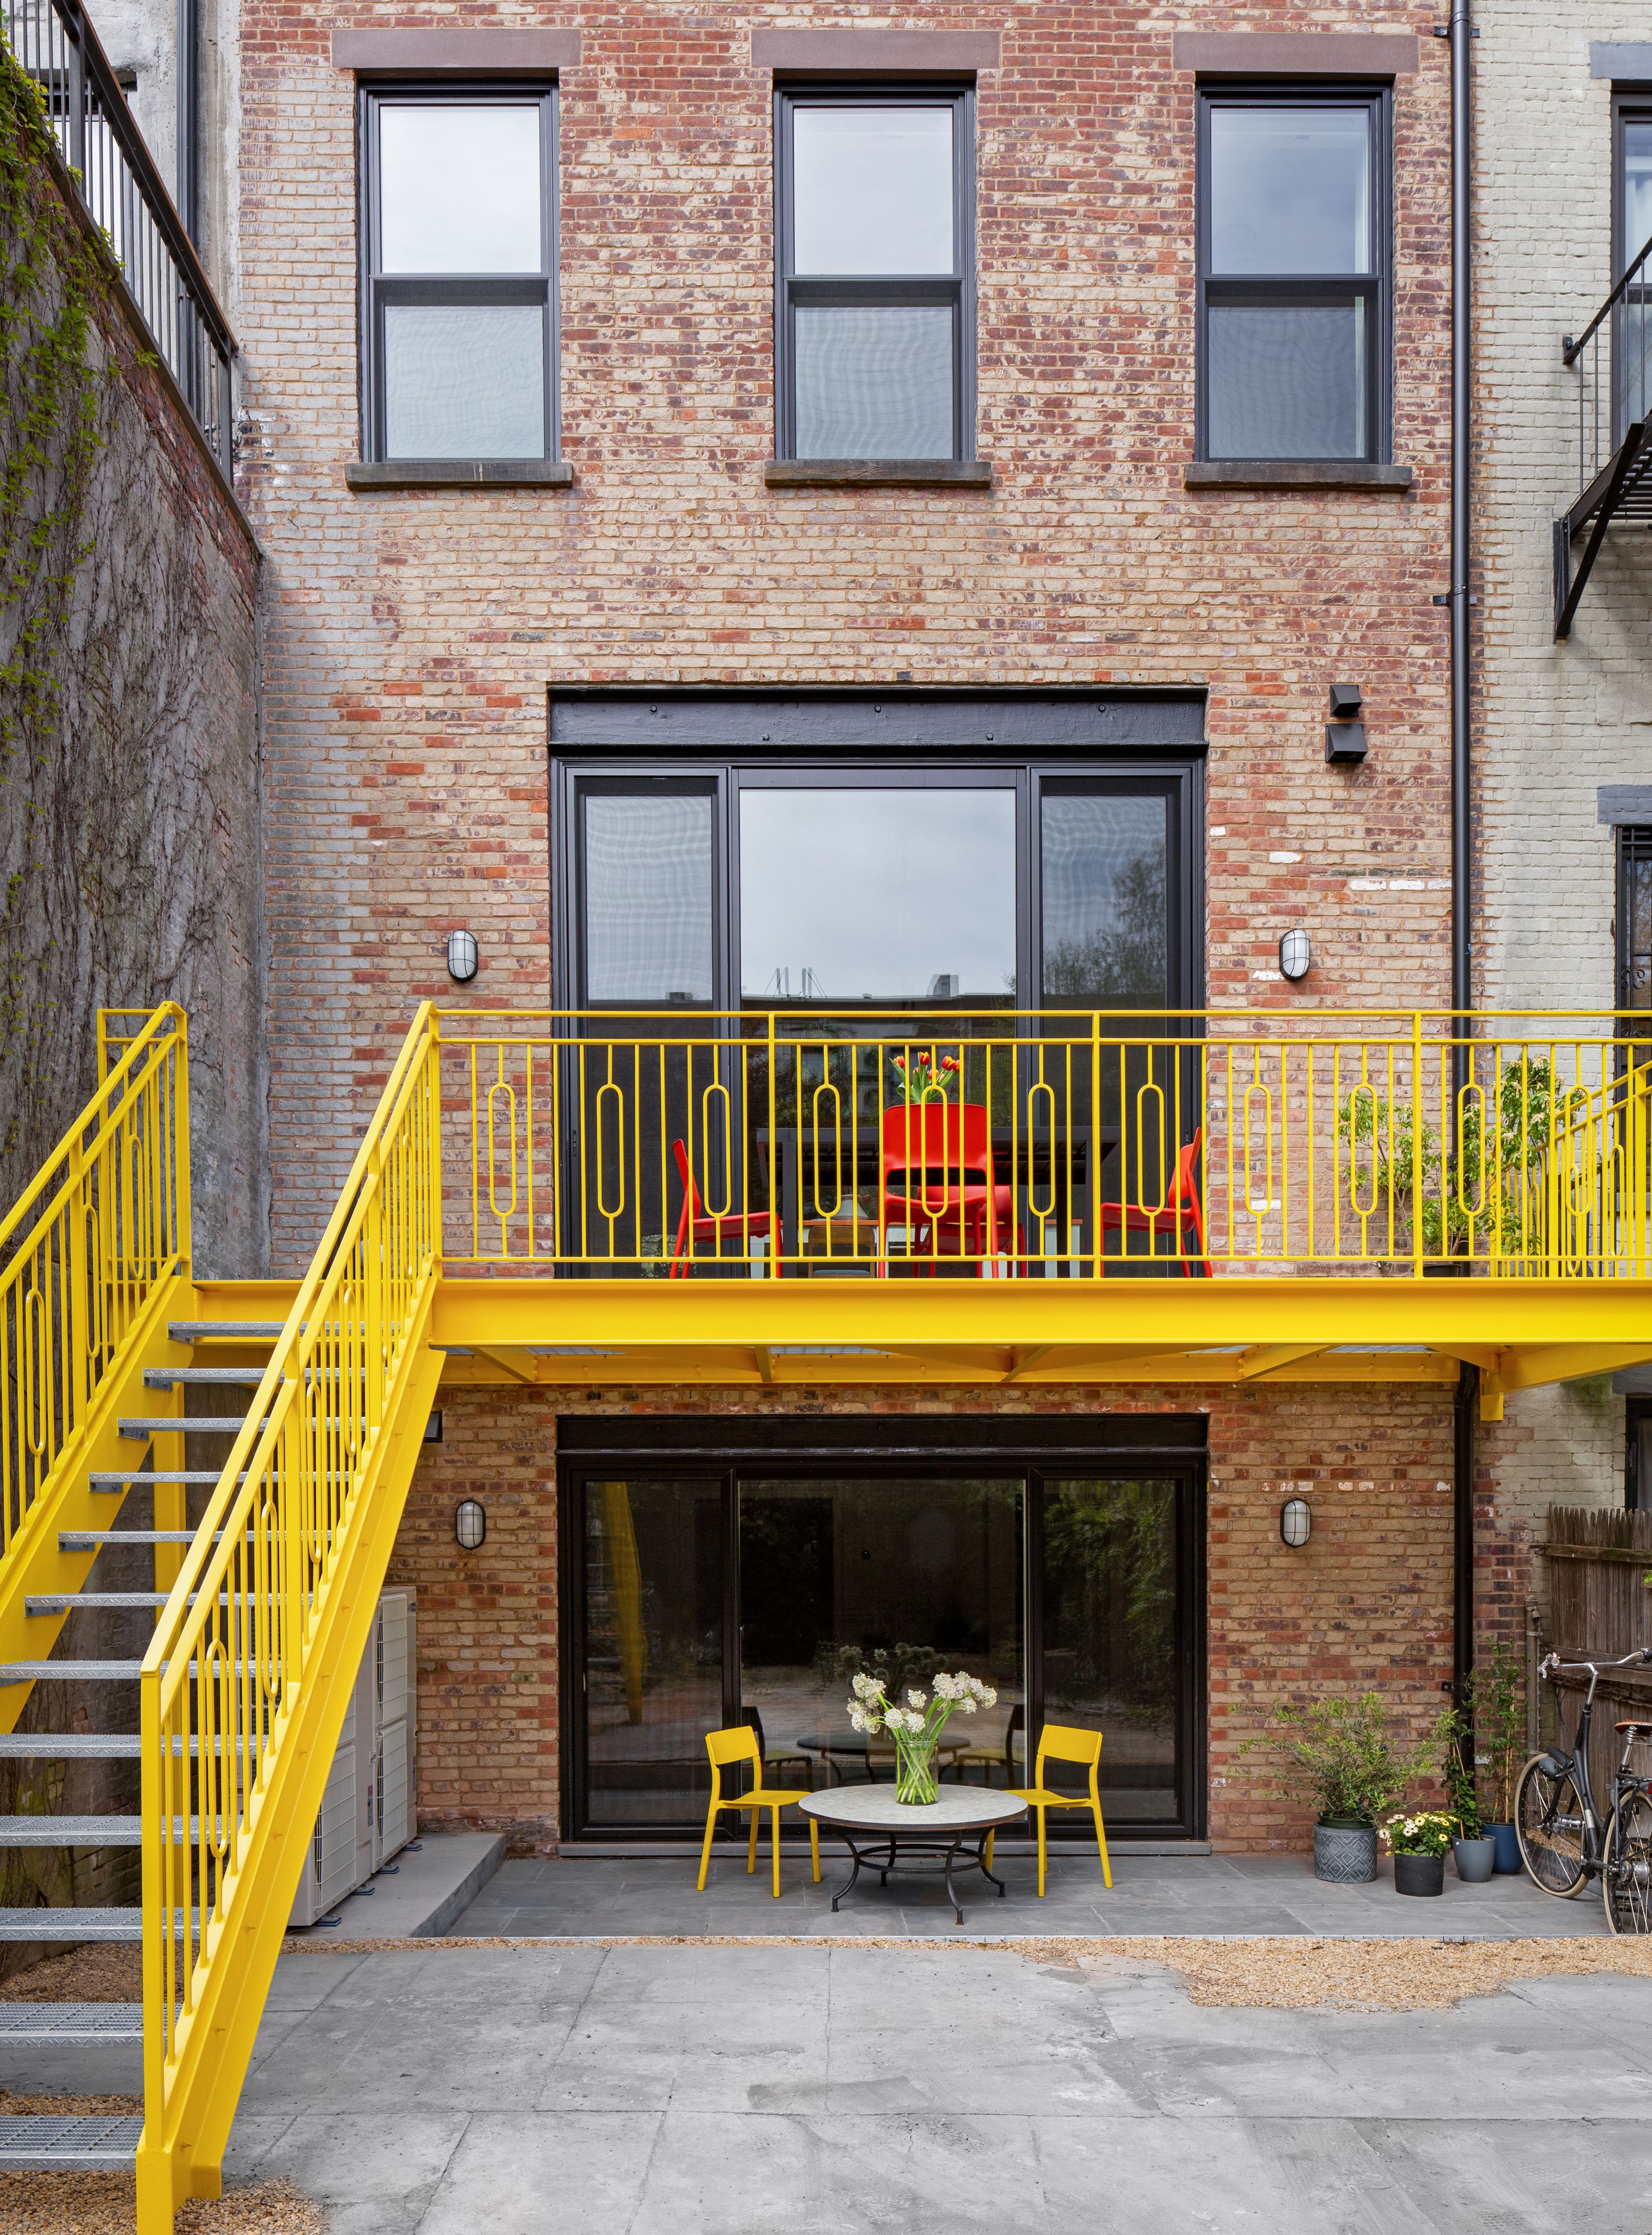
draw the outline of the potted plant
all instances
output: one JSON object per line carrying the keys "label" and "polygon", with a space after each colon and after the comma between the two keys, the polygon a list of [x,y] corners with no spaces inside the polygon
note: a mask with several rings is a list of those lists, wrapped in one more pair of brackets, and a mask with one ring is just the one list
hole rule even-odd
{"label": "potted plant", "polygon": [[1492,1876],[1496,1856],[1495,1840],[1484,1832],[1473,1771],[1465,1759],[1469,1733],[1466,1719],[1455,1710],[1449,1715],[1446,1743],[1441,1766],[1449,1812],[1457,1821],[1452,1849],[1459,1878],[1465,1883],[1485,1883]]}
{"label": "potted plant", "polygon": [[1500,1874],[1518,1873],[1523,1867],[1513,1818],[1513,1793],[1525,1743],[1524,1677],[1520,1661],[1504,1641],[1499,1638],[1477,1662],[1465,1686],[1465,1702],[1475,1739],[1475,1761],[1483,1832],[1495,1842],[1495,1871]]}
{"label": "potted plant", "polygon": [[1380,1694],[1369,1692],[1356,1696],[1320,1700],[1305,1707],[1287,1701],[1275,1704],[1262,1731],[1241,1750],[1242,1755],[1265,1746],[1275,1753],[1275,1787],[1286,1799],[1309,1801],[1316,1809],[1314,1849],[1315,1877],[1332,1884],[1360,1884],[1376,1878],[1379,1814],[1408,1786],[1440,1740],[1439,1725],[1421,1748],[1402,1753],[1389,1729],[1386,1708]]}
{"label": "potted plant", "polygon": [[1445,1855],[1452,1844],[1455,1819],[1443,1812],[1420,1812],[1413,1815],[1395,1815],[1382,1828],[1382,1835],[1393,1850],[1395,1892],[1411,1896],[1437,1896],[1443,1893]]}

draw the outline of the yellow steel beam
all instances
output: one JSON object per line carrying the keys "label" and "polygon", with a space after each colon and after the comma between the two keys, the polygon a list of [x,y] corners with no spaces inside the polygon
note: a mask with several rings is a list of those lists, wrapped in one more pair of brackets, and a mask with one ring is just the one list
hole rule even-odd
{"label": "yellow steel beam", "polygon": [[1236,1378],[1242,1381],[1259,1380],[1275,1375],[1278,1372],[1303,1360],[1318,1356],[1328,1347],[1322,1343],[1282,1344],[1263,1347],[1243,1356],[1237,1362]]}
{"label": "yellow steel beam", "polygon": [[532,1385],[543,1378],[537,1369],[541,1362],[526,1353],[512,1353],[501,1347],[478,1346],[475,1354],[496,1367],[512,1381]]}
{"label": "yellow steel beam", "polygon": [[471,1346],[565,1345],[692,1355],[709,1348],[840,1345],[920,1353],[954,1348],[1015,1353],[1049,1344],[1155,1353],[1275,1344],[1472,1346],[1501,1351],[1555,1346],[1629,1347],[1644,1357],[1652,1315],[1652,1281],[1440,1281],[1344,1279],[1222,1279],[1208,1281],[710,1281],[678,1283],[455,1278],[442,1281],[436,1301],[436,1341]]}
{"label": "yellow steel beam", "polygon": [[1602,1373],[1652,1359],[1652,1337],[1614,1345],[1581,1342],[1533,1346],[1504,1354],[1499,1363],[1498,1377],[1505,1392]]}

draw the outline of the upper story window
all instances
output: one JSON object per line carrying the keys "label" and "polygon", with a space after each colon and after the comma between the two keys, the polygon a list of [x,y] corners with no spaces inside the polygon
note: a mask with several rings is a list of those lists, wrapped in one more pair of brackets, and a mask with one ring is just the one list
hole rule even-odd
{"label": "upper story window", "polygon": [[1197,244],[1198,456],[1213,460],[1384,462],[1389,441],[1388,98],[1387,94],[1224,88],[1202,94],[1199,107]]}
{"label": "upper story window", "polygon": [[777,96],[778,180],[777,349],[777,450],[780,457],[878,460],[964,459],[973,456],[973,93],[904,89],[885,92],[783,92]]}
{"label": "upper story window", "polygon": [[547,88],[489,92],[468,86],[460,93],[388,88],[363,95],[363,296],[364,456],[383,461],[543,460],[556,456],[555,328],[554,95]]}
{"label": "upper story window", "polygon": [[1652,1010],[1652,828],[1621,825],[1617,831],[1618,883],[1616,911],[1616,1006],[1622,1012]]}
{"label": "upper story window", "polygon": [[[1652,92],[1618,95],[1614,100],[1615,181],[1612,232],[1612,275],[1614,283],[1627,274],[1652,239]],[[1649,309],[1652,305],[1652,268],[1643,265],[1635,272],[1614,312],[1610,329],[1614,369],[1612,442],[1616,448],[1632,423],[1645,418],[1652,396],[1652,352],[1649,349]]]}

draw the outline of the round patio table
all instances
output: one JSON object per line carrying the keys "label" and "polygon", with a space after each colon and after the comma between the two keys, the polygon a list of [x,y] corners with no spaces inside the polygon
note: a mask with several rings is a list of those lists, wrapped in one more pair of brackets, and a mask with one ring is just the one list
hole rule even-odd
{"label": "round patio table", "polygon": [[1006,1888],[987,1867],[986,1845],[988,1835],[1026,1814],[1026,1804],[1013,1795],[980,1787],[961,1786],[943,1789],[933,1804],[908,1805],[897,1801],[891,1787],[851,1786],[805,1795],[798,1804],[802,1812],[843,1838],[855,1863],[849,1879],[832,1893],[832,1910],[854,1888],[862,1865],[877,1870],[882,1884],[902,1852],[941,1854],[947,1894],[960,1926],[965,1920],[951,1874],[967,1843],[973,1838],[975,1849],[963,1858],[991,1881],[1002,1898]]}

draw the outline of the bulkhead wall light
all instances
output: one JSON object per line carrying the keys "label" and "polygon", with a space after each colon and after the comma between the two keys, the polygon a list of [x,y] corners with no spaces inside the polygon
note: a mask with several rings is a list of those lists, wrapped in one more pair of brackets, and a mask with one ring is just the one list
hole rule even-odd
{"label": "bulkhead wall light", "polygon": [[468,983],[476,976],[479,958],[477,941],[469,930],[459,929],[449,933],[447,942],[447,966],[451,978],[457,983]]}
{"label": "bulkhead wall light", "polygon": [[1312,964],[1312,950],[1308,933],[1299,928],[1288,931],[1279,941],[1278,957],[1281,973],[1288,982],[1298,982],[1306,976]]}
{"label": "bulkhead wall light", "polygon": [[1311,1532],[1311,1511],[1307,1500],[1292,1497],[1282,1504],[1279,1516],[1280,1534],[1284,1545],[1298,1550],[1308,1544]]}
{"label": "bulkhead wall light", "polygon": [[456,1511],[455,1522],[456,1538],[461,1548],[471,1552],[480,1549],[486,1538],[486,1514],[482,1504],[475,1499],[465,1499],[459,1504]]}

